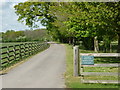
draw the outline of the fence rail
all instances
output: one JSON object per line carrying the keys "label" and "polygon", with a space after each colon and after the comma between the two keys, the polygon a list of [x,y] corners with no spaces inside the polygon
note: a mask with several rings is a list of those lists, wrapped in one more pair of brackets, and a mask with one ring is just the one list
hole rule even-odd
{"label": "fence rail", "polygon": [[[84,67],[119,67],[119,64],[117,63],[113,63],[115,64],[100,64],[88,65],[84,65]],[[82,66],[82,65],[81,64],[81,66]]]}
{"label": "fence rail", "polygon": [[120,53],[82,53],[79,55],[91,56],[91,55],[95,57],[120,57]]}
{"label": "fence rail", "polygon": [[[84,83],[110,83],[117,84],[120,82],[117,80],[88,80],[84,79],[84,76],[117,76],[118,78],[119,73],[117,72],[84,72],[83,68],[86,67],[119,67],[119,64],[115,63],[117,64],[112,63],[110,64],[101,64],[87,65],[81,65],[80,70],[81,68],[80,73],[81,77],[82,75],[81,82]],[[120,57],[120,53],[80,53],[81,56],[87,56],[102,57]]]}
{"label": "fence rail", "polygon": [[118,73],[108,72],[83,72],[80,74],[85,76],[86,75],[87,76],[88,75],[101,76],[118,76]]}
{"label": "fence rail", "polygon": [[[117,63],[113,63],[105,64],[107,63],[102,64],[98,64],[86,65],[87,64],[83,65],[82,62],[82,61],[80,57],[84,57],[82,56],[86,57],[90,56],[91,57],[95,56],[93,57],[115,57],[119,59],[120,55],[120,53],[80,53],[79,55],[79,47],[77,46],[75,46],[73,50],[74,56],[74,74],[72,75],[77,76],[81,76],[81,82],[84,83],[112,83],[116,84],[120,83],[120,81],[118,80],[89,80],[84,78],[84,76],[94,76],[92,77],[96,76],[100,77],[98,76],[117,76],[117,78],[120,74],[120,73],[116,72],[86,72],[84,71],[84,67],[119,67],[119,64]],[[91,59],[90,58],[86,60],[88,61],[89,63]],[[92,60],[94,60],[93,58]]]}
{"label": "fence rail", "polygon": [[102,83],[100,82],[104,83],[111,84],[116,84],[120,83],[119,81],[113,80],[82,80],[82,83]]}
{"label": "fence rail", "polygon": [[5,68],[10,66],[11,65],[20,61],[23,59],[24,59],[41,51],[48,48],[49,46],[49,44],[47,43],[41,43],[35,42],[33,43],[27,43],[14,45],[6,46],[4,46],[0,48],[2,52],[0,53],[1,61],[0,59],[1,65],[1,69],[0,67],[1,70],[5,69]]}

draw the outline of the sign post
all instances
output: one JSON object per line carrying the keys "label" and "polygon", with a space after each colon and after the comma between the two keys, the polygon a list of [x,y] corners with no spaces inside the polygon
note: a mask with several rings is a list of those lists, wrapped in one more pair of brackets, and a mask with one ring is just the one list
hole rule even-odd
{"label": "sign post", "polygon": [[74,54],[73,61],[74,65],[73,69],[74,67],[73,76],[79,76],[79,69],[80,71],[79,66],[79,62],[80,64],[79,59],[79,48],[80,47],[76,46],[74,47],[73,48],[73,56]]}

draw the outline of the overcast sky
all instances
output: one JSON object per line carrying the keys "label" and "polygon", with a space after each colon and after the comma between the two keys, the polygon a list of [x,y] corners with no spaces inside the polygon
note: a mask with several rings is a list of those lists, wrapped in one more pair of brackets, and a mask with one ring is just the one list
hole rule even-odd
{"label": "overcast sky", "polygon": [[[0,25],[0,31],[3,32],[7,31],[8,30],[13,30],[17,31],[21,30],[30,29],[30,28],[24,25],[24,24],[17,21],[18,16],[15,14],[15,11],[13,7],[15,6],[13,5],[19,4],[17,3],[28,1],[26,0],[0,0],[0,23],[1,27]],[[40,28],[45,28],[42,26],[40,26]]]}

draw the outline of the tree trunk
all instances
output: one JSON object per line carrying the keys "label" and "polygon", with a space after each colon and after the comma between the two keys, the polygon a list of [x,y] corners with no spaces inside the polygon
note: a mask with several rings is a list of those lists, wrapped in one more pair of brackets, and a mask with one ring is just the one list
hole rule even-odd
{"label": "tree trunk", "polygon": [[94,37],[94,51],[97,52],[99,51],[99,47],[97,37],[98,36]]}
{"label": "tree trunk", "polygon": [[112,43],[110,43],[110,53],[112,53]]}
{"label": "tree trunk", "polygon": [[107,53],[105,52],[110,52],[110,45],[111,41],[109,35],[108,37],[107,35],[103,37],[104,47],[104,52]]}
{"label": "tree trunk", "polygon": [[69,46],[71,43],[71,38],[69,36]]}
{"label": "tree trunk", "polygon": [[120,33],[118,33],[118,45],[117,52],[120,53]]}
{"label": "tree trunk", "polygon": [[72,43],[74,47],[75,45],[75,38],[73,36],[73,42]]}

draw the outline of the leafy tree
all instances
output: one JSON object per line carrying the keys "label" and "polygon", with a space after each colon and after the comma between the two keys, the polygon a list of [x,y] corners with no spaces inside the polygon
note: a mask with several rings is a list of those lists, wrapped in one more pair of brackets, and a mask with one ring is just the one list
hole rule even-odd
{"label": "leafy tree", "polygon": [[2,33],[2,42],[19,42],[34,41],[41,41],[50,40],[50,37],[47,33],[45,29],[39,29],[35,30],[31,30],[19,31],[9,30],[4,33]]}
{"label": "leafy tree", "polygon": [[120,32],[119,28],[120,22],[119,20],[120,16],[119,17],[120,2],[101,3],[99,2],[50,2],[27,2],[23,3],[19,3],[19,4],[15,6],[16,14],[19,16],[18,20],[26,23],[26,25],[33,27],[37,26],[34,24],[37,22],[41,22],[47,29],[49,34],[52,35],[53,38],[58,39],[63,42],[68,42],[74,44],[79,40],[83,40],[85,46],[89,48],[93,49],[93,41],[94,37],[98,36],[98,40],[102,40],[104,41],[104,45],[107,49],[109,47],[110,43],[114,38],[117,34],[118,36],[118,52],[120,52]]}

